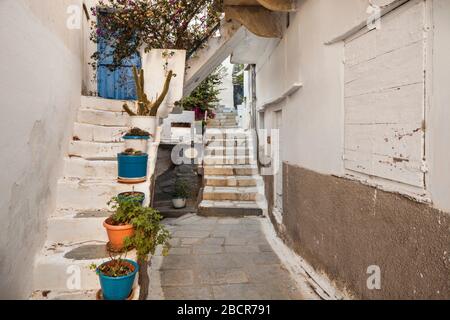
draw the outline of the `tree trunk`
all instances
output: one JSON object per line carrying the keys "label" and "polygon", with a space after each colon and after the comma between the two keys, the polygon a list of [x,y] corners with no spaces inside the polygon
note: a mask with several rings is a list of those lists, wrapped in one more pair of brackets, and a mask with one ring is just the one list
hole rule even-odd
{"label": "tree trunk", "polygon": [[148,259],[138,259],[139,271],[139,279],[140,293],[139,300],[146,300],[148,296],[149,288],[149,277],[148,270],[150,265],[148,261]]}

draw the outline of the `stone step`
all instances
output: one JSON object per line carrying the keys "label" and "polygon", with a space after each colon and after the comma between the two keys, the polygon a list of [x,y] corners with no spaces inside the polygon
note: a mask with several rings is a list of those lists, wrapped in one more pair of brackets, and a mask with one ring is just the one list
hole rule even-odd
{"label": "stone step", "polygon": [[76,122],[87,124],[106,126],[121,127],[125,127],[128,125],[129,117],[127,114],[120,112],[104,111],[92,109],[80,109],[78,112],[78,121]]}
{"label": "stone step", "polygon": [[116,180],[108,179],[90,179],[68,178],[63,178],[58,181],[57,192],[57,209],[63,209],[86,210],[107,210],[109,209],[107,204],[111,198],[117,196],[119,193],[133,190],[143,192],[147,194],[149,189],[149,182],[138,184],[132,186],[124,184],[119,184]]}
{"label": "stone step", "polygon": [[224,140],[229,139],[227,140],[240,139],[250,139],[250,135],[248,133],[244,132],[233,132],[229,129],[211,129],[206,132],[205,133],[205,139],[208,140]]}
{"label": "stone step", "polygon": [[80,212],[68,210],[60,210],[53,216],[48,219],[47,241],[57,243],[62,242],[66,242],[99,241],[107,242],[108,238],[103,225],[104,220],[112,214],[108,211],[98,212],[89,214],[86,212]]}
{"label": "stone step", "polygon": [[[89,269],[92,263],[99,265],[108,260],[109,256],[107,251],[105,242],[92,241],[78,244],[62,243],[47,243],[35,262],[34,275],[34,290],[66,290],[70,291],[83,290],[96,290],[100,289],[99,279],[95,272]],[[127,254],[127,259],[136,260],[136,253],[133,251]],[[68,285],[76,284],[78,278],[80,281],[80,286],[69,287]]]}
{"label": "stone step", "polygon": [[221,187],[254,187],[262,185],[262,178],[259,176],[204,176],[204,183],[206,186]]}
{"label": "stone step", "polygon": [[254,201],[217,201],[203,200],[199,206],[198,214],[205,216],[220,216],[231,217],[254,216],[259,216],[263,214],[264,210],[261,205]]}
{"label": "stone step", "polygon": [[211,120],[208,122],[208,126],[232,126],[237,124],[237,121],[235,120]]}
{"label": "stone step", "polygon": [[256,201],[258,198],[258,194],[259,190],[255,187],[218,187],[206,186],[203,191],[203,200],[211,200],[216,201],[216,200],[220,201],[224,200],[237,201]]}
{"label": "stone step", "polygon": [[256,166],[256,162],[252,156],[226,156],[220,155],[218,156],[208,156],[204,157],[203,161],[205,165],[246,165],[255,164]]}
{"label": "stone step", "polygon": [[123,110],[123,104],[126,102],[130,104],[132,104],[130,102],[119,100],[107,99],[98,97],[82,96],[81,99],[81,107],[83,108],[104,111],[122,112]]}
{"label": "stone step", "polygon": [[249,147],[250,146],[238,147],[233,146],[229,147],[219,146],[211,145],[213,146],[208,146],[206,147],[204,152],[205,156],[254,156],[253,153],[253,148]]}
{"label": "stone step", "polygon": [[67,177],[90,178],[100,177],[113,179],[117,177],[118,173],[117,162],[115,158],[111,160],[87,160],[82,158],[74,157],[68,157],[64,159],[64,176]]}
{"label": "stone step", "polygon": [[215,115],[214,120],[236,120],[237,116],[236,114],[230,113],[218,113],[220,114],[216,114],[216,117]]}
{"label": "stone step", "polygon": [[215,175],[222,176],[251,176],[259,174],[258,167],[254,165],[224,165],[220,166],[220,165],[214,166],[204,166],[204,174],[207,176]]}
{"label": "stone step", "polygon": [[74,128],[74,132],[73,136],[79,140],[83,141],[92,142],[118,142],[122,141],[122,136],[128,131],[128,127],[116,127],[96,125],[91,124],[79,123],[75,123]]}
{"label": "stone step", "polygon": [[103,143],[99,142],[77,141],[71,141],[69,147],[69,157],[79,157],[92,160],[98,159],[113,158],[117,157],[117,153],[123,152],[124,148],[124,142],[113,142]]}

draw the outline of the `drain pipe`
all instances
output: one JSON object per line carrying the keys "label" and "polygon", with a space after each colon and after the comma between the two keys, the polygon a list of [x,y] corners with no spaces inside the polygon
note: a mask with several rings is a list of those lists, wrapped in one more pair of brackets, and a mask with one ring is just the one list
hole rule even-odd
{"label": "drain pipe", "polygon": [[254,154],[256,153],[256,157],[258,165],[260,165],[259,148],[259,137],[257,131],[257,105],[256,82],[256,65],[254,64],[249,65],[250,77],[250,84],[251,106],[251,111],[250,109],[251,119],[250,126],[253,134],[255,143],[255,147]]}

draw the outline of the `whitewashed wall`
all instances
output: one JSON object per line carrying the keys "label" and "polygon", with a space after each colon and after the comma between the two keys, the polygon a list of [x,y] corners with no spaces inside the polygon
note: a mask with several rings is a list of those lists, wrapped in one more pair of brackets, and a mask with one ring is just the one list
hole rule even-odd
{"label": "whitewashed wall", "polygon": [[26,298],[30,292],[32,283],[33,261],[36,253],[42,246],[45,239],[47,214],[54,209],[56,181],[62,166],[62,156],[68,143],[76,110],[79,106],[82,80],[82,47],[80,30],[69,30],[66,26],[68,4],[75,4],[81,7],[81,0],[1,0],[0,5],[0,61],[0,106],[0,130],[2,155],[0,159],[1,172],[0,199],[0,217],[3,227],[0,236],[0,298]]}
{"label": "whitewashed wall", "polygon": [[224,106],[229,108],[234,106],[234,98],[233,77],[232,79],[234,65],[230,63],[230,59],[228,57],[222,64],[222,65],[225,69],[227,74],[225,78],[224,76],[223,82],[220,88],[221,90],[219,97],[220,100],[219,105]]}
{"label": "whitewashed wall", "polygon": [[[367,145],[367,141],[372,141],[374,132],[369,134],[359,131],[345,130],[346,108],[345,92],[346,74],[345,68],[346,50],[344,40],[355,35],[368,16],[366,10],[370,2],[365,0],[307,0],[299,2],[299,11],[291,16],[290,26],[279,44],[258,55],[260,59],[257,64],[257,84],[258,106],[263,107],[268,102],[277,101],[288,92],[283,105],[283,130],[284,136],[283,161],[321,173],[346,176],[344,157],[346,144],[354,143]],[[397,132],[407,134],[419,129],[416,139],[408,137],[394,146],[394,153],[404,156],[409,153],[414,164],[417,180],[408,175],[398,179],[392,174],[381,175],[380,179],[370,180],[368,174],[355,177],[367,183],[376,184],[387,190],[407,194],[422,200],[431,200],[438,209],[450,210],[449,192],[450,188],[450,158],[448,114],[450,99],[448,87],[450,70],[448,57],[450,52],[449,38],[450,4],[446,0],[428,1],[412,0],[381,19],[381,30],[368,47],[368,41],[352,52],[360,58],[373,54],[384,45],[393,46],[397,49],[410,45],[416,49],[414,56],[409,52],[399,52],[398,60],[392,59],[381,64],[386,72],[373,77],[373,86],[388,84],[382,81],[394,80],[391,86],[401,85],[403,80],[413,85],[398,98],[396,104],[392,98],[384,97],[380,105],[398,107],[396,116],[404,117],[395,121],[404,121],[407,113],[400,114],[403,107],[410,117],[404,128]],[[384,114],[376,106],[375,100],[361,102],[355,97],[354,106],[364,104],[373,109],[359,114],[374,117]],[[399,14],[418,3],[423,9],[408,15]],[[416,78],[398,69],[408,70],[408,65],[417,69]],[[267,125],[272,123],[270,105],[263,119]],[[381,0],[374,3],[385,5],[392,2],[401,3],[400,1]],[[296,84],[302,84],[300,90],[289,92]],[[422,131],[421,120],[425,115],[425,135]],[[423,72],[426,67],[427,80],[424,84]],[[386,144],[384,138],[390,138],[383,135],[379,145]],[[422,164],[421,157],[424,150],[426,161]],[[361,79],[361,73],[353,78]],[[347,77],[352,75],[347,68]],[[363,69],[368,72],[368,64]]]}

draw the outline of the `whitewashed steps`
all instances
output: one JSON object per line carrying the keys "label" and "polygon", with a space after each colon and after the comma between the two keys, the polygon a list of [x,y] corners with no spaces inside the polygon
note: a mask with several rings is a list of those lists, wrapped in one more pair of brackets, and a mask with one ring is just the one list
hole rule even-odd
{"label": "whitewashed steps", "polygon": [[205,175],[235,176],[250,176],[259,174],[257,166],[253,165],[216,165],[214,166],[205,166],[204,171]]}
{"label": "whitewashed steps", "polygon": [[205,156],[252,156],[253,154],[253,148],[247,147],[233,147],[235,146],[227,147],[221,146],[219,147],[213,146],[209,146],[205,148]]}
{"label": "whitewashed steps", "polygon": [[[94,271],[90,270],[90,265],[93,263],[99,265],[108,260],[108,254],[106,251],[106,242],[91,241],[90,242],[70,243],[47,243],[35,262],[34,275],[34,290],[98,290],[100,287],[98,277]],[[73,281],[69,281],[75,276],[81,281],[80,286],[75,288],[68,287],[68,284],[73,286]],[[136,255],[134,251],[127,254],[128,259],[135,259]]]}
{"label": "whitewashed steps", "polygon": [[255,164],[256,166],[256,162],[253,157],[247,156],[207,156],[205,157],[204,158],[204,165],[248,165]]}
{"label": "whitewashed steps", "polygon": [[262,215],[264,210],[262,206],[258,203],[254,201],[217,201],[203,200],[199,206],[199,215],[208,216],[225,216],[230,217],[253,216],[257,216]]}
{"label": "whitewashed steps", "polygon": [[82,141],[93,142],[118,142],[122,141],[123,135],[127,132],[128,128],[126,127],[116,127],[96,125],[91,124],[79,123],[75,123],[74,128],[74,132],[73,136],[77,138]]}
{"label": "whitewashed steps", "polygon": [[221,187],[254,187],[262,185],[262,178],[259,176],[205,176],[204,181],[206,186]]}
{"label": "whitewashed steps", "polygon": [[76,122],[95,125],[108,126],[119,127],[123,127],[127,126],[129,120],[129,116],[122,112],[103,111],[99,110],[91,109],[80,109],[78,112],[78,121]]}
{"label": "whitewashed steps", "polygon": [[211,200],[215,201],[216,200],[220,201],[224,200],[237,201],[256,201],[258,198],[258,188],[254,187],[218,187],[206,186],[203,191],[203,200]]}
{"label": "whitewashed steps", "polygon": [[107,179],[112,179],[117,178],[118,173],[117,162],[115,158],[113,158],[110,160],[86,160],[82,158],[74,157],[68,157],[64,159],[64,176],[69,177],[88,178],[103,177]]}
{"label": "whitewashed steps", "polygon": [[[108,240],[107,235],[103,226],[104,221],[111,213],[107,211],[91,213],[81,211],[59,210],[55,215],[49,218],[48,222],[47,241],[56,243],[63,242],[70,242],[68,243],[84,241],[100,241],[107,242]],[[72,230],[75,232],[68,232]]]}
{"label": "whitewashed steps", "polygon": [[71,141],[69,147],[69,156],[74,157],[79,157],[92,160],[108,158],[113,158],[117,157],[117,154],[123,151],[124,147],[124,142],[113,142],[103,143],[99,142],[77,141]]}
{"label": "whitewashed steps", "polygon": [[[112,198],[123,192],[131,191],[131,186],[124,184],[119,184],[116,180],[98,179],[63,178],[58,181],[57,192],[57,209],[64,209],[89,210],[108,210],[107,202]],[[149,185],[147,183],[134,185],[135,191],[145,192]]]}
{"label": "whitewashed steps", "polygon": [[105,111],[122,112],[123,110],[123,104],[126,103],[130,104],[130,102],[128,101],[116,100],[100,98],[98,97],[82,96],[81,101],[81,108],[86,109],[92,109],[96,110]]}

